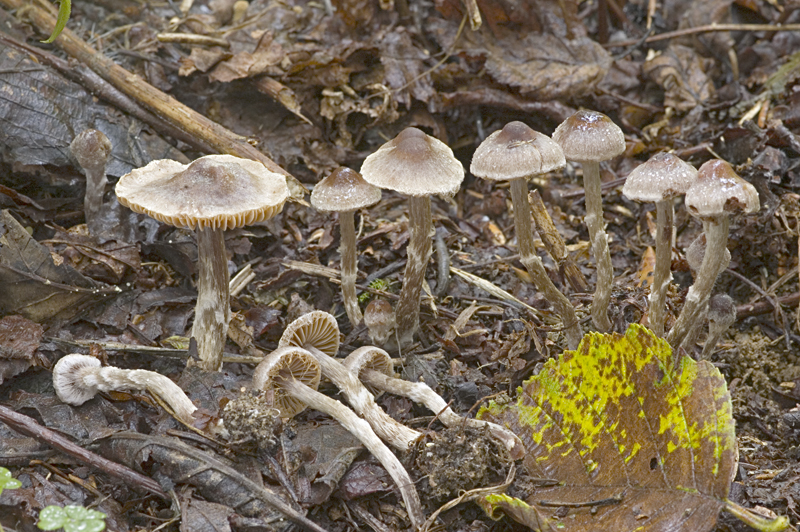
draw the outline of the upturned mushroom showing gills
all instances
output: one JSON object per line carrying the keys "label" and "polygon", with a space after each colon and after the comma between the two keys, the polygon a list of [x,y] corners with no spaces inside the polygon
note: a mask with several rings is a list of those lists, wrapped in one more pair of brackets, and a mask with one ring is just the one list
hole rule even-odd
{"label": "upturned mushroom showing gills", "polygon": [[196,230],[199,260],[197,284],[198,294],[192,336],[196,338],[201,368],[215,372],[221,368],[223,351],[230,319],[229,274],[223,231],[266,220],[280,213],[289,193],[284,176],[268,170],[259,162],[226,155],[210,155],[196,160],[187,166],[172,160],[157,160],[122,177],[116,185],[116,194],[121,204],[136,212],[143,213],[172,226]]}
{"label": "upturned mushroom showing gills", "polygon": [[585,194],[586,215],[585,219],[597,267],[596,287],[591,307],[592,322],[599,332],[606,332],[610,330],[611,325],[608,313],[613,282],[613,271],[606,233],[604,227],[600,171],[599,163],[613,158],[625,151],[625,141],[623,132],[604,114],[593,111],[581,110],[568,118],[556,128],[552,138],[561,146],[565,159],[582,163]]}
{"label": "upturned mushroom showing gills", "polygon": [[384,467],[395,482],[404,502],[413,528],[418,529],[425,521],[418,495],[413,482],[407,472],[398,459],[373,431],[369,423],[357,415],[343,404],[316,391],[321,375],[319,364],[314,356],[302,348],[290,346],[280,348],[267,356],[256,368],[253,378],[253,388],[266,391],[272,399],[272,406],[279,410],[282,417],[292,417],[309,407],[324,413],[332,417],[359,439]]}
{"label": "upturned mushroom showing gills", "polygon": [[697,178],[697,169],[670,153],[659,153],[632,171],[628,176],[622,190],[625,196],[633,201],[655,203],[657,215],[656,250],[656,261],[649,298],[649,315],[648,319],[650,328],[657,336],[663,336],[665,325],[666,295],[672,278],[670,269],[672,257],[672,241],[674,222],[674,198],[684,194]]}
{"label": "upturned mushroom showing gills", "polygon": [[367,182],[384,189],[394,190],[409,196],[409,227],[410,239],[407,248],[407,259],[400,298],[396,309],[398,338],[401,346],[410,344],[419,325],[420,298],[427,265],[432,254],[432,241],[434,233],[431,209],[431,196],[435,194],[452,196],[457,192],[464,177],[464,168],[447,145],[415,128],[407,128],[366,158],[361,168],[361,174]]}
{"label": "upturned mushroom showing gills", "polygon": [[528,271],[536,287],[543,292],[548,301],[553,305],[563,321],[568,347],[575,350],[581,340],[582,332],[573,306],[563,293],[552,282],[534,248],[534,237],[531,211],[527,193],[527,178],[565,167],[564,155],[558,145],[545,135],[535,131],[522,122],[511,122],[502,129],[491,134],[481,143],[474,153],[470,169],[475,176],[495,181],[507,181],[510,185],[517,241],[521,261]]}
{"label": "upturned mushroom showing gills", "polygon": [[760,207],[758,194],[753,186],[738,176],[727,162],[720,160],[712,160],[703,164],[698,170],[698,178],[686,193],[685,204],[690,213],[702,221],[706,240],[706,246],[702,262],[695,279],[687,294],[684,306],[675,324],[668,334],[666,339],[674,349],[680,347],[704,310],[720,270],[720,265],[725,259],[728,235],[730,216],[757,212]]}
{"label": "upturned mushroom showing gills", "polygon": [[345,309],[352,326],[357,327],[363,319],[356,293],[357,265],[355,228],[354,223],[354,211],[374,204],[381,200],[381,190],[365,181],[359,173],[349,168],[341,167],[336,169],[316,185],[311,194],[311,204],[315,209],[325,212],[338,212],[340,229],[341,283]]}
{"label": "upturned mushroom showing gills", "polygon": [[[95,357],[79,354],[70,354],[61,358],[53,368],[53,383],[56,394],[63,402],[75,406],[79,406],[93,398],[99,392],[124,391],[145,391],[160,398],[172,411],[176,419],[189,426],[194,425],[194,413],[197,409],[181,388],[165,375],[153,371],[100,366],[101,362]],[[220,434],[225,431],[219,423],[207,429],[212,433]]]}
{"label": "upturned mushroom showing gills", "polygon": [[331,314],[321,311],[313,311],[299,317],[287,326],[279,342],[279,347],[292,346],[304,348],[316,358],[323,375],[340,389],[357,414],[367,420],[379,437],[397,449],[405,451],[422,436],[419,432],[403,425],[392,418],[378,406],[373,395],[359,380],[357,374],[351,373],[340,361],[333,358],[339,348],[339,331],[337,322]]}
{"label": "upturned mushroom showing gills", "polygon": [[391,360],[388,354],[384,350],[371,346],[366,346],[355,350],[345,359],[344,364],[353,374],[357,375],[373,392],[386,392],[405,397],[424,405],[436,415],[446,427],[468,426],[486,430],[496,439],[504,445],[513,459],[522,459],[526,451],[520,439],[508,429],[494,423],[460,416],[451,409],[445,400],[424,382],[411,382],[401,379],[395,378]]}

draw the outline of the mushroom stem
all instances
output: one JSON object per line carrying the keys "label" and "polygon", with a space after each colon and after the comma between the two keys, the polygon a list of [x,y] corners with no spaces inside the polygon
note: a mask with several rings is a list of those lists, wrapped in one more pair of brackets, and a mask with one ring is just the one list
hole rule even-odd
{"label": "mushroom stem", "polygon": [[710,299],[708,305],[708,334],[701,354],[699,360],[707,360],[710,356],[723,333],[729,329],[736,321],[736,307],[731,297],[726,294],[718,294]]}
{"label": "mushroom stem", "polygon": [[649,302],[649,322],[650,328],[658,337],[663,337],[665,325],[666,295],[671,281],[672,237],[674,221],[674,204],[672,198],[656,202],[657,220],[656,245],[656,257],[653,278],[653,283],[650,289]]}
{"label": "mushroom stem", "polygon": [[576,349],[580,341],[582,335],[579,323],[573,306],[563,293],[562,294],[550,279],[543,265],[541,258],[536,254],[533,241],[533,231],[531,211],[527,196],[527,182],[525,178],[518,178],[510,181],[510,185],[518,247],[521,261],[528,271],[536,286],[554,306],[564,324],[564,329],[569,349]]}
{"label": "mushroom stem", "polygon": [[[98,392],[105,392],[130,390],[145,391],[160,398],[171,410],[177,420],[192,427],[194,420],[194,412],[198,409],[179,386],[166,376],[153,371],[124,369],[108,366],[102,367],[96,358],[80,354],[70,354],[59,360],[53,371],[53,379],[57,394],[63,402],[76,406],[83,404]],[[220,424],[211,428],[212,432],[221,433],[225,431]]]}
{"label": "mushroom stem", "polygon": [[668,343],[675,349],[681,346],[695,323],[700,313],[705,307],[717,278],[727,245],[729,225],[729,215],[722,215],[703,222],[707,243],[703,261],[694,283],[689,290],[682,310],[675,324],[667,336]]}
{"label": "mushroom stem", "polygon": [[613,281],[613,271],[606,233],[604,229],[599,161],[582,161],[583,168],[586,212],[585,220],[588,230],[594,256],[597,264],[595,293],[592,300],[591,311],[592,320],[595,327],[599,332],[608,332],[611,327],[608,311]]}
{"label": "mushroom stem", "polygon": [[329,356],[320,350],[312,346],[306,345],[302,347],[310,352],[316,359],[320,366],[323,375],[336,385],[344,394],[346,398],[357,414],[365,418],[379,437],[390,445],[402,451],[407,451],[411,445],[420,438],[422,434],[397,422],[377,405],[374,397],[361,382],[358,377],[339,361]]}
{"label": "mushroom stem", "polygon": [[425,520],[420,501],[412,480],[398,459],[373,431],[368,422],[361,418],[341,403],[322,394],[294,379],[288,378],[283,380],[282,385],[287,394],[301,401],[310,407],[326,414],[335,419],[360,440],[365,446],[379,461],[384,467],[397,485],[409,515],[413,528],[418,530],[423,524]]}
{"label": "mushroom stem", "polygon": [[399,342],[401,346],[407,346],[413,341],[413,337],[419,326],[420,300],[421,291],[428,262],[432,254],[432,242],[434,231],[432,221],[430,196],[409,196],[409,225],[410,239],[407,248],[407,261],[404,273],[402,289],[396,311]]}
{"label": "mushroom stem", "polygon": [[356,244],[354,221],[354,211],[343,211],[339,213],[340,231],[341,285],[346,313],[353,327],[358,326],[363,319],[356,294],[357,267]]}
{"label": "mushroom stem", "polygon": [[360,371],[359,376],[362,381],[377,389],[407,398],[424,405],[430,410],[435,413],[445,426],[450,427],[463,426],[488,430],[492,436],[503,444],[514,459],[522,458],[525,452],[524,447],[520,439],[510,431],[494,423],[471,418],[463,417],[457,414],[448,406],[447,402],[424,382],[411,382],[404,380],[390,377],[372,369],[365,368]]}
{"label": "mushroom stem", "polygon": [[192,331],[192,336],[196,339],[201,368],[208,371],[219,371],[222,365],[223,350],[226,339],[228,325],[230,320],[229,273],[225,249],[224,232],[220,229],[203,228],[196,230],[199,261],[197,283],[198,294]]}

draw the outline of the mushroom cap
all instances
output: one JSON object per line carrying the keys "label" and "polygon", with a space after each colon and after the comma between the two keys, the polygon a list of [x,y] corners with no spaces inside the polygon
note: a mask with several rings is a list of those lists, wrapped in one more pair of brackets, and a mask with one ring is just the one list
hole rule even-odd
{"label": "mushroom cap", "polygon": [[303,348],[314,347],[331,357],[335,357],[338,351],[340,342],[338,325],[335,318],[329,313],[322,311],[313,311],[297,318],[287,326],[279,342],[279,347],[293,346]]}
{"label": "mushroom cap", "polygon": [[270,171],[260,162],[227,155],[209,155],[198,159],[188,165],[169,160],[156,160],[123,176],[116,185],[116,192],[119,202],[135,212],[144,213],[162,222],[178,227],[193,229],[205,228],[226,230],[266,220],[280,212],[289,194],[284,176]]}
{"label": "mushroom cap", "polygon": [[366,158],[361,168],[361,174],[367,182],[380,188],[394,190],[410,196],[425,196],[435,194],[451,196],[457,192],[464,177],[464,168],[447,145],[415,128],[411,127],[405,129]]}
{"label": "mushroom cap", "polygon": [[[394,370],[391,358],[387,352],[377,347],[371,346],[365,346],[359,348],[352,352],[344,359],[343,364],[352,372],[357,375],[360,375],[362,370],[366,369],[370,369],[391,377],[394,377]],[[365,385],[374,396],[378,397],[383,391],[369,385]]]}
{"label": "mushroom cap", "polygon": [[565,166],[565,157],[559,145],[547,136],[534,130],[522,122],[514,121],[505,125],[501,130],[493,132],[479,146],[474,153],[470,167],[471,173],[477,177],[498,181],[504,181],[547,173]]}
{"label": "mushroom cap", "polygon": [[358,172],[346,167],[340,167],[334,170],[314,187],[310,197],[312,206],[319,211],[330,212],[354,211],[377,203],[381,198],[381,189],[366,182]]}
{"label": "mushroom cap", "polygon": [[111,143],[107,136],[99,130],[93,129],[86,129],[77,135],[70,144],[70,152],[82,168],[91,168],[104,169],[110,157],[113,148]]}
{"label": "mushroom cap", "polygon": [[[699,271],[704,259],[707,243],[705,233],[702,233],[685,249],[685,257],[691,271],[695,274]],[[725,248],[722,261],[717,276],[726,270],[730,264],[731,256],[729,249]]]}
{"label": "mushroom cap", "polygon": [[382,345],[387,342],[396,327],[396,315],[391,305],[388,301],[381,299],[374,299],[366,307],[363,318],[364,322],[368,329],[369,335],[372,341]]}
{"label": "mushroom cap", "polygon": [[694,216],[700,218],[712,218],[725,215],[747,214],[757,212],[760,207],[758,193],[752,185],[737,175],[729,163],[718,159],[705,162],[698,170],[698,176],[695,182],[686,192],[685,204],[690,213]]}
{"label": "mushroom cap", "polygon": [[313,355],[304,349],[292,346],[279,348],[265,357],[255,369],[253,377],[253,388],[265,391],[271,396],[273,406],[279,410],[282,417],[292,417],[303,411],[307,405],[301,401],[286,394],[282,386],[283,379],[294,379],[314,390],[318,388],[321,377],[321,370],[319,364]]}
{"label": "mushroom cap", "polygon": [[587,110],[581,110],[569,117],[556,128],[552,138],[562,149],[566,159],[581,162],[597,162],[611,159],[624,152],[626,146],[623,132],[609,117],[599,112]]}
{"label": "mushroom cap", "polygon": [[671,153],[662,152],[657,154],[630,172],[623,187],[622,192],[629,199],[641,202],[657,202],[683,195],[697,178],[697,170],[692,166]]}
{"label": "mushroom cap", "polygon": [[52,375],[55,392],[61,401],[68,404],[78,406],[93,398],[98,393],[98,388],[91,383],[91,379],[85,378],[98,372],[101,367],[101,362],[95,357],[79,354],[68,354],[60,359],[53,368]]}
{"label": "mushroom cap", "polygon": [[717,294],[709,299],[708,305],[707,318],[709,322],[709,328],[714,327],[724,331],[735,323],[737,314],[736,306],[732,298],[726,294]]}

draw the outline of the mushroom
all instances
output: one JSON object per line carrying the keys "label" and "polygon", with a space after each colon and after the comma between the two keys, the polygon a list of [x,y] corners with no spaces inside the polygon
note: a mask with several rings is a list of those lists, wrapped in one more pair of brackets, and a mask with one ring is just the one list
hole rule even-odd
{"label": "mushroom", "polygon": [[396,328],[396,315],[391,305],[388,301],[381,299],[375,299],[367,305],[364,315],[364,322],[368,329],[368,333],[372,342],[381,345],[385,345],[388,341]]}
{"label": "mushroom", "polygon": [[387,392],[407,398],[424,405],[430,410],[448,427],[466,426],[488,430],[490,434],[504,445],[514,460],[524,457],[525,449],[520,439],[506,428],[491,422],[459,416],[449,406],[446,401],[424,382],[411,382],[394,377],[394,370],[390,356],[384,350],[371,346],[367,346],[354,350],[344,361],[344,365],[373,391]]}
{"label": "mushroom", "polygon": [[702,221],[706,238],[706,246],[703,260],[694,282],[687,294],[684,306],[675,324],[667,336],[667,340],[674,349],[680,347],[706,305],[724,259],[727,244],[730,215],[757,212],[760,206],[758,195],[754,187],[739,177],[727,162],[720,160],[712,160],[703,164],[698,170],[698,178],[686,193],[685,204],[690,213]]}
{"label": "mushroom", "polygon": [[135,212],[145,213],[159,221],[178,227],[196,229],[199,263],[197,285],[198,292],[192,336],[196,338],[201,368],[210,371],[218,371],[222,364],[222,357],[230,315],[229,286],[229,273],[223,231],[266,220],[280,212],[289,194],[284,176],[267,170],[262,163],[227,155],[209,155],[198,159],[187,166],[172,160],[157,160],[122,177],[116,185],[116,193],[120,202]]}
{"label": "mushroom", "polygon": [[[694,277],[696,276],[700,269],[705,255],[706,245],[706,235],[702,232],[685,250],[685,259]],[[717,276],[727,269],[731,261],[731,256],[730,251],[726,248],[723,252],[723,257],[718,270]]]}
{"label": "mushroom", "polygon": [[[101,362],[95,357],[79,354],[68,354],[60,359],[53,368],[52,374],[55,391],[61,401],[74,406],[79,406],[91,399],[99,392],[122,391],[130,390],[145,391],[159,398],[170,407],[174,415],[180,422],[194,427],[194,414],[197,408],[178,385],[164,375],[153,371],[100,366]],[[211,433],[222,434],[226,432],[220,423],[209,427]]]}
{"label": "mushroom", "polygon": [[392,140],[386,143],[366,158],[361,168],[361,173],[366,181],[380,188],[394,190],[409,196],[409,227],[410,239],[407,248],[407,259],[400,298],[396,308],[398,337],[401,347],[410,344],[419,325],[420,299],[426,268],[432,254],[432,238],[434,233],[431,210],[431,195],[436,194],[451,196],[457,192],[464,177],[464,169],[447,145],[415,128],[410,127],[405,129]]}
{"label": "mushroom", "polygon": [[573,306],[563,293],[552,282],[535,250],[531,210],[527,194],[527,178],[546,173],[565,166],[564,156],[558,145],[545,135],[535,131],[522,122],[514,121],[488,136],[475,151],[469,170],[476,176],[495,181],[508,181],[510,185],[518,247],[521,261],[528,271],[536,286],[554,306],[563,321],[569,349],[576,349],[582,336],[581,329]]}
{"label": "mushroom", "polygon": [[339,330],[335,318],[327,312],[319,311],[312,311],[291,322],[286,328],[279,342],[279,347],[295,346],[305,349],[316,358],[323,375],[336,385],[343,393],[355,412],[366,419],[380,437],[395,448],[405,451],[421,437],[420,433],[399,423],[383,411],[376,403],[374,397],[360,381],[356,375],[348,370],[341,362],[333,358],[339,348]]}
{"label": "mushroom", "polygon": [[574,114],[557,127],[553,135],[553,140],[561,146],[566,159],[582,163],[585,193],[586,213],[585,220],[597,266],[596,286],[591,307],[592,322],[599,332],[609,332],[611,325],[608,312],[613,281],[613,270],[604,226],[599,163],[615,157],[625,151],[625,141],[623,131],[604,114],[594,111],[582,110]]}
{"label": "mushroom", "polygon": [[709,299],[707,313],[708,325],[709,331],[700,358],[701,360],[709,357],[723,333],[726,331],[735,323],[737,314],[736,306],[732,298],[726,294],[717,294]]}
{"label": "mushroom", "polygon": [[666,295],[672,278],[670,269],[671,265],[674,219],[674,198],[684,194],[696,179],[698,170],[671,153],[660,153],[651,157],[648,161],[634,169],[628,176],[622,190],[623,194],[631,200],[642,202],[652,202],[656,204],[657,220],[656,243],[656,259],[649,299],[650,306],[648,319],[651,330],[659,337],[664,336],[666,301]]}
{"label": "mushroom", "polygon": [[381,200],[381,190],[365,181],[358,172],[346,167],[341,167],[336,169],[316,185],[311,194],[311,203],[315,209],[325,212],[339,212],[340,230],[341,284],[345,309],[352,326],[357,327],[363,319],[356,294],[357,263],[356,252],[356,242],[354,222],[354,211],[374,204]]}
{"label": "mushroom", "polygon": [[304,410],[307,406],[324,413],[335,419],[360,440],[365,446],[381,463],[395,482],[400,492],[413,527],[418,530],[425,521],[420,502],[412,480],[398,459],[383,443],[377,436],[368,422],[361,418],[343,404],[316,391],[321,375],[320,367],[315,356],[300,347],[286,346],[272,352],[256,367],[253,378],[253,388],[266,391],[272,399],[272,405],[281,412],[281,417],[292,417]]}
{"label": "mushroom", "polygon": [[108,182],[106,175],[106,169],[112,150],[112,144],[105,134],[95,129],[86,129],[76,136],[70,144],[70,152],[83,170],[86,178],[86,190],[84,198],[84,209],[87,226],[90,234],[96,236],[102,232],[103,228],[99,216],[102,208],[106,186]]}

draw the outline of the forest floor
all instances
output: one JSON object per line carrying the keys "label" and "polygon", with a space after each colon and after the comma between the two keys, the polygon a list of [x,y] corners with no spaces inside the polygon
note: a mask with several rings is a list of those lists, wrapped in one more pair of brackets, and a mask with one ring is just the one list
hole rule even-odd
{"label": "forest floor", "polygon": [[[225,146],[225,132],[191,126],[202,116],[237,134],[229,153],[245,153],[254,146],[310,189],[338,165],[359,169],[364,158],[409,125],[447,142],[466,169],[479,142],[514,119],[547,134],[579,108],[608,114],[626,133],[626,153],[602,165],[604,215],[614,271],[611,305],[612,332],[623,333],[633,323],[645,323],[655,232],[655,207],[626,200],[620,190],[628,173],[655,153],[668,150],[698,167],[710,158],[724,158],[759,191],[761,211],[732,221],[728,246],[732,260],[714,288],[735,300],[739,316],[709,357],[729,384],[740,460],[729,498],[744,506],[800,522],[800,290],[798,266],[800,227],[800,33],[793,23],[800,22],[798,5],[769,1],[662,1],[648,17],[648,1],[478,0],[483,26],[473,30],[460,0],[415,1],[333,0],[332,5],[302,0],[254,0],[240,13],[241,2],[196,0],[186,16],[177,4],[103,0],[75,3],[67,28],[115,62],[197,112],[182,119],[154,110],[153,97],[130,86],[122,97],[78,61],[65,62],[76,48],[39,43],[49,33],[35,13],[56,10],[46,3],[0,0],[0,207],[0,314],[0,403],[120,463],[136,445],[96,443],[126,430],[152,436],[155,447],[139,465],[170,494],[166,499],[89,467],[51,448],[48,435],[24,434],[0,422],[0,461],[24,486],[0,494],[0,524],[7,531],[31,531],[41,507],[76,503],[105,512],[109,530],[268,530],[288,527],[278,516],[248,516],[237,497],[250,497],[240,483],[224,496],[198,475],[204,464],[177,443],[211,453],[258,485],[280,486],[326,530],[399,530],[409,525],[384,470],[366,453],[345,452],[358,444],[327,416],[308,410],[272,431],[275,447],[208,441],[177,423],[145,395],[110,393],[73,409],[54,396],[50,371],[57,358],[72,352],[93,353],[114,366],[150,369],[174,377],[210,421],[250,386],[254,358],[274,350],[287,323],[314,308],[335,314],[342,334],[341,354],[371,343],[366,328],[348,324],[338,282],[338,223],[302,201],[287,203],[282,213],[265,223],[225,233],[233,275],[247,267],[254,275],[232,299],[233,329],[246,339],[227,343],[225,369],[217,375],[185,367],[186,345],[194,314],[196,248],[192,231],[174,229],[117,206],[110,185],[101,213],[104,230],[99,238],[85,229],[83,173],[68,153],[73,136],[89,127],[103,131],[114,145],[107,171],[110,182],[153,159],[170,158],[186,162]],[[468,174],[455,197],[432,201],[436,236],[416,342],[401,353],[388,347],[405,379],[425,381],[463,414],[489,400],[513,400],[521,383],[567,347],[560,322],[518,259],[509,189]],[[386,190],[380,203],[357,213],[359,286],[363,308],[372,297],[398,300],[409,238],[407,199]],[[532,179],[589,290],[572,290],[537,238],[536,245],[552,278],[575,305],[584,330],[589,331],[595,264],[585,226],[581,166],[573,163],[561,171]],[[678,315],[692,280],[684,251],[703,229],[678,203],[668,324]],[[524,530],[510,518],[494,521],[468,501],[440,514],[435,529],[457,531]],[[430,413],[406,399],[385,395],[378,401],[391,416],[419,430],[442,430]],[[467,487],[457,484],[437,489],[418,468],[418,456],[405,459],[421,493],[427,516]],[[502,484],[510,465],[494,458],[491,467],[476,474],[474,488]],[[716,531],[749,529],[731,517],[722,517]],[[686,355],[700,355],[705,327]],[[705,31],[710,24],[732,24],[729,31]],[[490,293],[480,286],[481,280],[505,291]],[[105,62],[90,66],[110,78]],[[441,466],[456,471],[464,465],[458,460]],[[338,398],[331,384],[320,389]]]}

